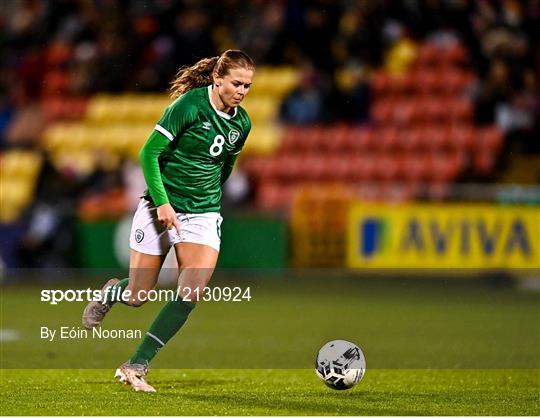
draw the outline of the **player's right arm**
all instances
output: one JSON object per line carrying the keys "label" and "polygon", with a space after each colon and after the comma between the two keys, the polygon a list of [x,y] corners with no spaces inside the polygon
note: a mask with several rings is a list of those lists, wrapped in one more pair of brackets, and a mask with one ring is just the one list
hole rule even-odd
{"label": "player's right arm", "polygon": [[161,177],[159,166],[159,156],[169,145],[170,141],[156,130],[154,130],[139,153],[140,161],[142,169],[150,195],[154,203],[157,207],[157,213],[159,222],[163,224],[166,228],[170,229],[174,226],[179,232],[179,224],[174,210],[170,204]]}
{"label": "player's right arm", "polygon": [[181,133],[195,122],[197,115],[197,108],[191,104],[185,97],[178,99],[167,108],[148,139],[139,154],[141,165],[151,198],[157,207],[158,220],[166,227],[170,230],[173,226],[179,231],[179,224],[174,210],[169,201],[161,176],[159,164],[159,157]]}

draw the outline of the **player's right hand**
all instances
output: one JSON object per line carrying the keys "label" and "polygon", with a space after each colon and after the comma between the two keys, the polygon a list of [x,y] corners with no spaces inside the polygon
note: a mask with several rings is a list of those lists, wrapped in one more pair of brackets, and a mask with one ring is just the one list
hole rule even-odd
{"label": "player's right hand", "polygon": [[157,207],[157,213],[159,222],[168,229],[176,228],[178,234],[180,234],[180,224],[177,217],[177,214],[169,203]]}

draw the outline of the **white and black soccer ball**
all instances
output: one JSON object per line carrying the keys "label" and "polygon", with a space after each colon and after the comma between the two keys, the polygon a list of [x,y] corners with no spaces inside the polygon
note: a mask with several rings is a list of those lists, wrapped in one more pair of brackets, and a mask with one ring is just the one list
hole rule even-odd
{"label": "white and black soccer ball", "polygon": [[353,343],[343,340],[335,340],[327,343],[320,349],[316,359],[315,367],[317,376],[328,386],[333,389],[340,390],[348,389],[357,385],[363,377],[366,369],[366,364],[364,355],[361,349]]}

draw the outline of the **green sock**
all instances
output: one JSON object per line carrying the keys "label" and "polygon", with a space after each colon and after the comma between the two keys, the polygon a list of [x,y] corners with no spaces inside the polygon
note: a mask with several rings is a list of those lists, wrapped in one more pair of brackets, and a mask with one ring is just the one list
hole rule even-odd
{"label": "green sock", "polygon": [[[109,307],[112,307],[115,303],[119,301],[125,304],[119,297],[123,292],[129,283],[129,277],[121,280],[116,284],[108,289],[107,294],[106,302]],[[119,292],[118,289],[122,289]]]}
{"label": "green sock", "polygon": [[134,355],[130,358],[130,363],[144,364],[148,364],[162,347],[179,331],[186,321],[190,313],[195,306],[193,303],[187,302],[181,300],[170,301],[165,304],[150,327],[136,351]]}

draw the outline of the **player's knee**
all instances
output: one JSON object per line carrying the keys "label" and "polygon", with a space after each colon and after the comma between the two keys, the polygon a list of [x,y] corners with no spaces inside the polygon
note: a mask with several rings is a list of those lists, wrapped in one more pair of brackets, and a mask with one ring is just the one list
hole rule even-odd
{"label": "player's knee", "polygon": [[143,305],[148,301],[136,298],[131,298],[125,302],[126,304],[132,307],[139,307]]}
{"label": "player's knee", "polygon": [[129,296],[129,297],[126,298],[125,303],[130,306],[133,307],[139,307],[145,304],[148,300],[147,295],[147,291],[143,289],[134,289],[129,287],[125,289],[130,291]]}
{"label": "player's knee", "polygon": [[182,300],[187,302],[196,303],[204,297],[205,286],[201,285],[194,285],[181,287],[180,286],[179,293],[182,298]]}

